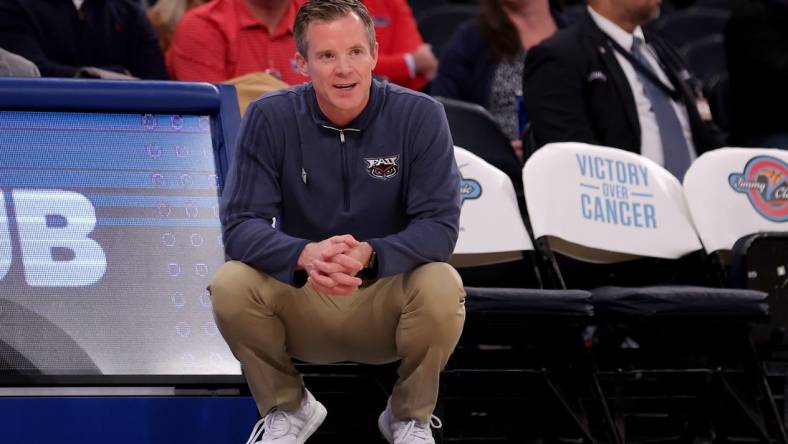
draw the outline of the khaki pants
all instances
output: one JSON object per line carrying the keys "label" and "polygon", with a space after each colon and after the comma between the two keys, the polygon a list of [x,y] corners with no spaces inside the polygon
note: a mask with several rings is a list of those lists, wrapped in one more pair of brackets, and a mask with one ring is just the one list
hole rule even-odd
{"label": "khaki pants", "polygon": [[379,364],[401,360],[398,370],[399,377],[392,394],[392,412],[396,418],[428,421],[437,401],[439,376],[460,337],[465,315],[464,300],[465,294],[460,277],[449,264],[433,263],[420,266],[407,273],[380,279],[349,296],[336,296],[317,293],[308,285],[302,288],[291,287],[241,262],[227,262],[217,272],[210,286],[217,325],[233,353],[240,361],[261,415],[266,415],[274,406],[288,412],[298,408],[302,395],[302,379],[291,361],[291,357],[314,363],[328,363],[344,361]]}

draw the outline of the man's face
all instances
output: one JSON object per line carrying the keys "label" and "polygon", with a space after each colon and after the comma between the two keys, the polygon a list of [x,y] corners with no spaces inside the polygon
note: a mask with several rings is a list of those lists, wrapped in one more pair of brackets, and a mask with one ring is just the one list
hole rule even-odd
{"label": "man's face", "polygon": [[368,101],[373,70],[377,62],[377,48],[370,48],[368,36],[363,23],[354,13],[332,21],[316,21],[309,24],[306,31],[307,55],[296,54],[296,60],[301,71],[310,78],[314,86],[321,111],[336,125],[345,126],[362,112]]}

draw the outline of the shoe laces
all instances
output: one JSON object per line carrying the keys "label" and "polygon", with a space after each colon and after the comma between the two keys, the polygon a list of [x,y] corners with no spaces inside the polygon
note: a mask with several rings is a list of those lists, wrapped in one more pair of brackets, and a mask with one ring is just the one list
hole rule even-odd
{"label": "shoe laces", "polygon": [[396,434],[395,439],[395,443],[406,443],[415,438],[426,442],[434,438],[432,436],[431,428],[439,429],[442,428],[442,421],[436,416],[432,414],[428,423],[422,423],[414,419],[402,423],[405,425]]}
{"label": "shoe laces", "polygon": [[248,439],[246,444],[252,444],[256,443],[258,438],[260,438],[264,431],[270,433],[275,437],[280,437],[285,435],[290,429],[290,423],[287,412],[276,410],[270,413],[256,423]]}

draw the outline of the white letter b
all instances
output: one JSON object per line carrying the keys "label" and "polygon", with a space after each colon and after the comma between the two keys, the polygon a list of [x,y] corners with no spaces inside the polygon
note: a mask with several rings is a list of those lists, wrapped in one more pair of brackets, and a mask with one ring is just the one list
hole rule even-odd
{"label": "white letter b", "polygon": [[[13,190],[13,195],[26,281],[30,286],[45,287],[63,286],[68,287],[85,286],[93,284],[103,277],[106,270],[106,257],[100,245],[95,241],[87,237],[95,227],[96,221],[94,207],[86,197],[78,193],[60,190]],[[54,258],[54,248],[69,250],[74,257],[67,260]],[[3,244],[0,236],[0,273],[3,265]],[[0,214],[0,231],[2,227],[2,214]]]}

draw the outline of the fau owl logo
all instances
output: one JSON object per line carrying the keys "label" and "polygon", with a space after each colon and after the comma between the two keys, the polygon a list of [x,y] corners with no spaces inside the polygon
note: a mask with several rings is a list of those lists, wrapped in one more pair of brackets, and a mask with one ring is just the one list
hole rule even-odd
{"label": "fau owl logo", "polygon": [[370,158],[364,159],[366,163],[366,167],[369,174],[374,178],[386,180],[395,176],[399,170],[398,159],[399,161],[399,155],[391,156],[377,158]]}

